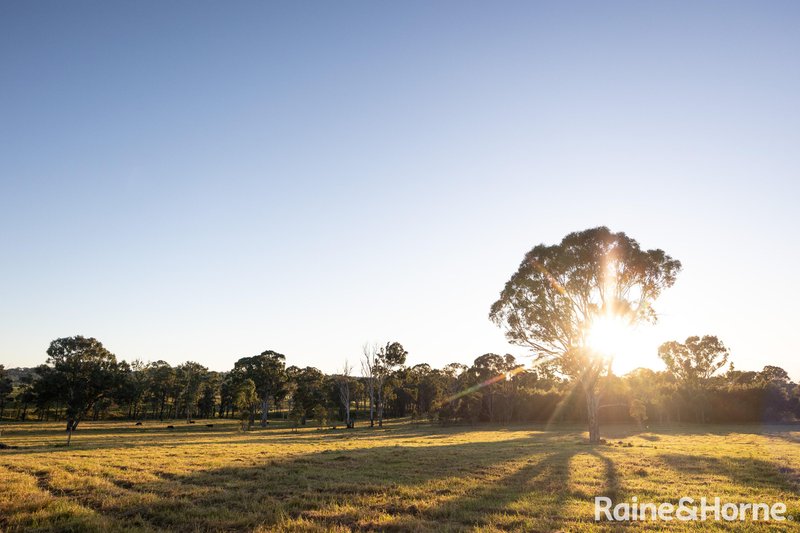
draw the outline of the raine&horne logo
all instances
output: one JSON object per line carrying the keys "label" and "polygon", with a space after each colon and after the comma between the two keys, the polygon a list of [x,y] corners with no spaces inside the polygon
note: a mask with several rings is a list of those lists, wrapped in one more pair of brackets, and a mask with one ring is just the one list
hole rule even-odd
{"label": "raine&horne logo", "polygon": [[594,519],[619,522],[656,520],[667,521],[704,521],[708,520],[725,521],[783,521],[795,519],[792,515],[786,515],[787,507],[785,503],[779,502],[773,504],[761,503],[722,503],[720,497],[716,497],[709,501],[705,496],[698,501],[690,497],[681,497],[676,504],[665,502],[661,503],[639,502],[637,497],[632,497],[629,503],[624,502],[614,505],[610,497],[600,496],[594,498],[595,508]]}

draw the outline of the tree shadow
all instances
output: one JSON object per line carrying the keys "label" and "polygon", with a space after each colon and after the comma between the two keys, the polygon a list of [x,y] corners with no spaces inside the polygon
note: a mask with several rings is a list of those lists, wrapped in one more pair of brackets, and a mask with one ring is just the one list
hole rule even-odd
{"label": "tree shadow", "polygon": [[[487,519],[499,513],[503,515],[503,528],[518,530],[560,530],[568,522],[585,523],[594,519],[592,515],[567,518],[563,510],[570,500],[581,500],[593,502],[594,496],[607,496],[616,502],[618,496],[620,484],[618,473],[613,461],[597,449],[580,446],[570,446],[557,451],[538,456],[507,475],[480,484],[460,498],[447,500],[421,514],[434,524],[453,523],[466,527],[480,527],[489,525]],[[585,494],[570,487],[571,463],[574,457],[588,455],[598,460],[602,465],[602,491],[597,494]]]}
{"label": "tree shadow", "polygon": [[657,424],[649,426],[652,433],[664,433],[676,436],[706,436],[752,435],[769,436],[780,436],[788,432],[800,431],[800,423],[772,424],[766,423],[762,424],[744,423],[681,423],[677,424]]}
{"label": "tree shadow", "polygon": [[[494,441],[440,443],[435,434],[429,444],[396,445],[394,439],[382,446],[365,446],[298,454],[289,457],[253,456],[233,466],[177,474],[164,471],[149,472],[146,482],[121,469],[105,472],[103,479],[64,491],[40,471],[26,472],[35,477],[39,487],[53,496],[76,502],[116,525],[153,530],[195,531],[200,530],[235,530],[273,527],[286,519],[296,519],[328,529],[338,527],[365,529],[407,529],[410,523],[435,530],[445,520],[466,527],[483,523],[486,514],[500,512],[526,494],[548,495],[534,517],[538,520],[555,520],[569,480],[571,458],[577,454],[591,454],[603,461],[610,497],[616,498],[618,479],[613,463],[596,449],[576,444],[574,436],[536,434],[520,438]],[[436,503],[425,507],[425,487],[438,491]],[[371,515],[382,515],[383,522],[370,523]],[[461,480],[463,484],[461,492],[449,490]]]}
{"label": "tree shadow", "polygon": [[[207,439],[237,438],[231,443],[237,445],[268,443],[277,438],[284,445],[300,444],[321,438],[331,441],[343,441],[363,439],[374,439],[398,441],[403,438],[422,439],[445,439],[468,430],[468,428],[453,428],[423,427],[405,428],[399,427],[343,429],[317,428],[302,426],[297,432],[284,426],[241,431],[237,428],[228,425],[217,428],[206,428],[202,426],[187,426],[170,430],[165,427],[137,428],[119,432],[117,428],[103,430],[95,429],[77,431],[69,447],[65,446],[65,439],[55,438],[52,430],[47,433],[47,440],[39,444],[16,444],[20,438],[19,434],[10,440],[17,448],[0,449],[0,455],[24,455],[40,453],[70,453],[99,450],[126,450],[143,447],[166,448],[215,444]],[[173,440],[162,440],[169,435]]]}
{"label": "tree shadow", "polygon": [[610,458],[593,448],[589,453],[600,460],[603,464],[605,485],[605,492],[599,495],[610,497],[612,501],[617,501],[621,487],[620,477],[615,464]]}
{"label": "tree shadow", "polygon": [[722,458],[696,455],[680,454],[661,454],[657,457],[665,464],[683,476],[692,476],[703,477],[723,475],[739,486],[749,489],[774,490],[779,492],[800,495],[800,472],[789,466],[780,467],[773,462],[762,459],[741,457],[728,457]]}

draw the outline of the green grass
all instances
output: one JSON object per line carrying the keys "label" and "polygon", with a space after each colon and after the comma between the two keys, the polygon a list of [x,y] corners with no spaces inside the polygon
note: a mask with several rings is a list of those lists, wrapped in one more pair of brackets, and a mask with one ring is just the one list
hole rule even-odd
{"label": "green grass", "polygon": [[[788,426],[725,426],[664,428],[642,433],[630,427],[604,427],[608,445],[589,446],[581,428],[528,426],[445,427],[394,422],[383,429],[330,430],[302,429],[297,434],[282,426],[242,433],[236,423],[214,420],[214,428],[175,422],[175,430],[165,430],[167,423],[84,423],[74,437],[72,446],[66,449],[62,423],[4,424],[1,442],[20,448],[0,450],[0,530],[116,531],[365,530],[427,531],[468,530],[498,531],[615,530],[621,525],[593,521],[593,496],[607,495],[618,501],[676,502],[682,496],[719,496],[727,502],[786,502],[790,514],[800,518],[800,428]],[[798,529],[795,523],[636,523],[637,530],[732,529],[757,531]]]}

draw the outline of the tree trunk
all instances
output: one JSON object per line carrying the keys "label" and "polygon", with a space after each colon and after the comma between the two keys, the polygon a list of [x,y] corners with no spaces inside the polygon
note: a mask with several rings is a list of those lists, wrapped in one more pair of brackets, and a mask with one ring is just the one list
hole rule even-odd
{"label": "tree trunk", "polygon": [[589,440],[590,444],[600,444],[600,433],[598,412],[599,400],[599,396],[592,386],[584,388],[587,402],[587,413],[589,429]]}
{"label": "tree trunk", "polygon": [[265,396],[261,403],[261,428],[268,426],[268,411],[269,405],[268,398],[269,397]]}
{"label": "tree trunk", "polygon": [[67,423],[67,446],[69,446],[71,442],[71,438],[74,431],[77,428],[79,420],[76,418],[68,418]]}
{"label": "tree trunk", "polygon": [[369,397],[369,404],[370,402],[369,409],[370,427],[374,427],[374,380],[373,378],[370,378]]}
{"label": "tree trunk", "polygon": [[377,409],[378,423],[378,427],[382,427],[383,417],[383,385],[381,384],[378,388],[378,399],[377,397],[378,403]]}

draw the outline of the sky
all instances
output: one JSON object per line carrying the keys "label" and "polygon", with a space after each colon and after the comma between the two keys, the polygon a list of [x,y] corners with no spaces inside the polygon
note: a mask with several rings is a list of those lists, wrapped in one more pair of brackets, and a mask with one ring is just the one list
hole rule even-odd
{"label": "sky", "polygon": [[738,370],[778,365],[800,380],[797,342],[800,242],[797,232],[800,158],[800,4],[789,2],[184,2],[26,2],[0,2],[0,363],[8,367],[40,365],[51,339],[78,334],[97,337],[121,359],[197,361],[215,370],[228,370],[238,358],[270,349],[286,354],[288,363],[335,372],[346,360],[357,363],[363,342],[401,341],[409,352],[409,363],[467,363],[487,352],[523,355],[488,318],[489,308],[528,250],[540,243],[556,243],[567,233],[601,225],[632,235],[645,248],[661,248],[684,264],[676,284],[654,304],[660,323],[632,332],[637,352],[615,362],[618,373],[640,366],[663,368],[655,353],[660,342],[707,334],[720,336]]}

